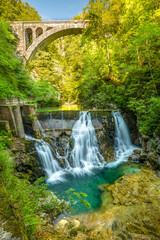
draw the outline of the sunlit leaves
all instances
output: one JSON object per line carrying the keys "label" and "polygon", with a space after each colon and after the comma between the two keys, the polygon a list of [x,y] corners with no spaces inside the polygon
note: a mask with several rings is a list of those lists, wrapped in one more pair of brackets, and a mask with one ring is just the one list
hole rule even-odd
{"label": "sunlit leaves", "polygon": [[30,6],[28,2],[23,2],[20,0],[0,0],[0,18],[7,21],[36,21],[41,20],[41,18],[38,13],[34,8]]}

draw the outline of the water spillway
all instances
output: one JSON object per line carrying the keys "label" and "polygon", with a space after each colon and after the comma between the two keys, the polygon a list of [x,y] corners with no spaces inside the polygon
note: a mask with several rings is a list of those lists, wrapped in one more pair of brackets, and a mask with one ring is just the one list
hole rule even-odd
{"label": "water spillway", "polygon": [[85,112],[81,112],[80,115],[79,120],[74,124],[71,137],[73,140],[73,150],[71,151],[72,169],[75,172],[89,172],[91,168],[103,166],[105,161],[104,160],[103,156],[99,153],[99,150],[96,136],[94,127],[93,126],[90,113]]}
{"label": "water spillway", "polygon": [[[127,167],[129,172],[135,171],[135,168],[130,167],[127,165],[119,164],[128,160],[128,156],[132,154],[137,147],[132,144],[127,126],[124,121],[123,118],[119,112],[115,112],[104,118],[109,120],[103,125],[104,119],[98,117],[97,113],[94,113],[94,119],[91,118],[91,114],[88,112],[76,112],[72,129],[69,136],[66,136],[67,132],[63,132],[66,127],[61,132],[61,136],[50,138],[50,144],[42,140],[34,139],[35,147],[44,169],[47,175],[47,180],[49,187],[53,192],[57,192],[60,196],[64,196],[67,189],[72,188],[77,192],[85,192],[88,196],[88,201],[91,203],[92,209],[96,209],[100,207],[101,201],[100,197],[102,192],[98,188],[99,184],[112,183],[126,172]],[[99,148],[97,136],[99,132],[104,131],[105,125],[107,129],[106,131],[110,131],[112,121],[114,125],[114,130],[113,134],[114,142],[110,142],[115,147],[111,150],[115,152],[115,159],[111,162],[108,163]],[[56,128],[58,119],[58,128],[60,123],[63,125],[66,118],[65,114],[59,112],[56,120],[51,113],[43,120],[41,117],[41,127],[46,126],[51,128],[51,135],[54,131],[52,123]],[[63,137],[65,147],[65,151],[61,154],[58,150],[62,147],[57,148],[59,139]],[[86,208],[78,206],[76,208],[79,213],[87,210]],[[102,142],[108,141],[105,134]],[[45,129],[41,129],[43,136],[45,136]],[[113,128],[109,135],[113,132]],[[62,122],[59,121],[61,117]]]}
{"label": "water spillway", "polygon": [[[101,153],[100,153],[95,130],[93,123],[97,126],[99,126],[100,122],[98,119],[94,118],[94,121],[91,120],[91,116],[90,112],[79,112],[79,119],[77,116],[77,111],[74,115],[74,126],[73,124],[71,135],[66,143],[64,155],[62,155],[56,150],[54,155],[50,145],[44,141],[38,140],[35,144],[36,149],[46,172],[48,175],[48,181],[53,182],[57,180],[56,172],[60,172],[63,176],[67,173],[80,174],[88,173],[91,174],[93,169],[107,166],[108,167],[112,167],[116,166],[122,162],[127,160],[129,155],[133,154],[133,150],[137,148],[137,146],[134,146],[131,141],[129,131],[127,126],[125,123],[123,118],[119,112],[111,112],[114,119],[115,129],[114,143],[115,155],[115,161],[107,163]],[[56,124],[51,112],[49,115],[49,120],[52,120],[52,124]],[[45,131],[42,127],[41,123],[39,122],[40,127],[42,134],[46,137]],[[64,120],[64,113],[62,112],[57,113],[62,116],[62,125]],[[58,164],[59,160],[63,160],[63,167]],[[48,122],[48,117],[46,117],[44,122],[46,125],[46,119]],[[72,147],[70,146],[70,142],[72,142]],[[59,125],[61,120],[58,120]],[[68,113],[67,117],[70,115]],[[62,180],[63,178],[59,178]]]}
{"label": "water spillway", "polygon": [[[60,181],[65,181],[65,175],[70,174],[81,174],[79,175],[87,174],[91,174],[93,168],[102,167],[104,166],[105,161],[102,155],[100,154],[97,140],[95,130],[92,123],[90,113],[86,112],[79,112],[79,119],[75,123],[72,129],[71,140],[73,143],[72,149],[70,149],[69,141],[66,145],[66,152],[65,156],[61,156],[57,151],[53,151],[52,146],[48,142],[30,137],[28,136],[29,140],[34,140],[34,144],[40,160],[45,171],[48,177],[47,181],[53,183]],[[40,130],[43,136],[46,137],[45,131],[39,121]],[[64,163],[63,169],[60,165],[59,162],[62,159]]]}
{"label": "water spillway", "polygon": [[[104,166],[105,161],[102,155],[100,154],[94,127],[93,126],[90,113],[84,112],[80,112],[79,118],[74,125],[72,130],[71,141],[73,142],[73,146],[71,150],[68,142],[66,148],[66,155],[61,157],[57,151],[56,156],[57,160],[64,159],[65,164],[63,169],[59,166],[57,161],[54,158],[53,154],[51,150],[51,146],[43,140],[41,142],[40,140],[35,143],[35,146],[44,168],[48,176],[48,182],[54,182],[58,180],[65,181],[65,177],[64,174],[81,174],[79,175],[87,174],[91,174],[93,168],[102,167]],[[57,178],[57,172],[59,173],[58,176],[61,178]],[[62,177],[60,177],[61,173]]]}

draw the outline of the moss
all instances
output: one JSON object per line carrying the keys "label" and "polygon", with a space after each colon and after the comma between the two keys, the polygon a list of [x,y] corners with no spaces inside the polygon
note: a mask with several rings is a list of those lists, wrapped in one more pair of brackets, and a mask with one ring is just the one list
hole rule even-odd
{"label": "moss", "polygon": [[[86,233],[86,227],[84,226],[80,226],[76,228],[74,228],[69,232],[70,236],[77,236],[78,232]],[[70,221],[69,225],[72,224]],[[73,226],[72,225],[72,227],[73,227]]]}
{"label": "moss", "polygon": [[70,236],[77,236],[78,232],[78,230],[76,229],[72,229],[70,232]]}

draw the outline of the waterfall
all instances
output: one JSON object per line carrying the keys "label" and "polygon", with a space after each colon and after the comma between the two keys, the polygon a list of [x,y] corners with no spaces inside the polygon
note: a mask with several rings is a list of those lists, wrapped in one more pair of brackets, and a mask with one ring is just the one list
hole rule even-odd
{"label": "waterfall", "polygon": [[[102,167],[104,166],[105,161],[103,157],[99,152],[97,140],[94,127],[93,126],[90,113],[85,112],[81,112],[79,119],[73,126],[71,138],[73,142],[73,148],[70,152],[69,141],[66,147],[65,165],[65,169],[62,169],[58,163],[58,161],[54,159],[53,151],[51,147],[48,143],[43,140],[36,139],[26,135],[26,139],[34,141],[35,148],[41,161],[42,165],[48,176],[48,181],[50,182],[61,181],[65,181],[63,175],[68,173],[73,174],[91,174],[93,168]],[[56,156],[57,159],[65,158],[60,156],[57,151]]]}
{"label": "waterfall", "polygon": [[107,166],[112,167],[116,166],[122,162],[125,161],[127,161],[129,156],[133,153],[133,150],[138,149],[139,149],[138,147],[132,144],[130,137],[129,131],[127,126],[123,118],[120,113],[121,112],[112,112],[113,118],[114,116],[115,126],[115,133],[114,144],[116,159],[116,161],[111,163],[107,164]]}
{"label": "waterfall", "polygon": [[36,139],[30,136],[26,135],[25,134],[25,139],[31,141],[35,142],[34,143],[35,148],[37,152],[42,165],[44,170],[46,173],[48,177],[48,181],[64,181],[63,174],[64,174],[64,170],[59,165],[57,160],[55,160],[54,156],[53,151],[49,143],[48,143],[43,140]]}
{"label": "waterfall", "polygon": [[[132,144],[127,126],[124,121],[123,118],[119,112],[113,112],[112,114],[114,118],[115,124],[115,139],[114,143],[115,153],[116,158],[114,162],[106,163],[103,157],[100,153],[94,127],[92,123],[90,113],[86,112],[80,112],[79,119],[75,123],[72,129],[72,133],[70,141],[73,141],[72,148],[71,150],[69,140],[66,146],[65,156],[60,156],[58,152],[53,152],[52,148],[49,143],[48,143],[43,140],[36,139],[26,135],[26,139],[34,141],[35,148],[41,161],[43,167],[48,176],[48,180],[47,181],[52,183],[58,181],[65,181],[67,175],[70,174],[76,175],[89,174],[93,173],[95,168],[108,167],[114,167],[124,161],[128,161],[128,156],[132,154],[134,149],[137,149],[138,147]],[[64,168],[60,167],[58,160],[63,162]],[[44,132],[43,127],[41,130],[44,136]]]}
{"label": "waterfall", "polygon": [[54,173],[61,170],[61,168],[58,163],[54,158],[54,157],[51,146],[46,142],[42,140],[38,141],[35,142],[35,147],[36,149],[42,164],[44,169],[46,172],[49,178],[50,177],[51,177],[53,173]]}
{"label": "waterfall", "polygon": [[91,169],[95,167],[99,167],[104,165],[104,159],[102,155],[99,152],[97,140],[94,127],[93,126],[90,113],[84,112],[80,112],[80,116],[79,119],[74,125],[72,129],[72,133],[71,138],[72,139],[74,143],[73,150],[71,151],[71,155],[70,155],[72,163],[72,167],[70,166],[71,170],[77,173],[91,172],[90,171]]}
{"label": "waterfall", "polygon": [[39,120],[38,119],[38,123],[41,134],[43,137],[46,137],[46,134]]}

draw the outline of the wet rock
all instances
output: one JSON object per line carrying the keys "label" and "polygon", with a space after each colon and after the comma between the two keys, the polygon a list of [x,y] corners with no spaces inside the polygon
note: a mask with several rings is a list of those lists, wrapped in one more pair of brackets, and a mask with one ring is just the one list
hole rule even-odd
{"label": "wet rock", "polygon": [[101,127],[96,129],[96,135],[99,147],[100,152],[106,161],[109,162],[114,161],[115,157],[114,152],[114,122],[113,118],[111,114],[110,114],[106,116],[102,116],[100,120],[101,124]]}
{"label": "wet rock", "polygon": [[35,152],[34,144],[33,142],[29,142],[19,138],[15,138],[14,141],[13,145],[11,146],[11,150],[14,154],[15,162],[16,169],[18,173],[17,172],[18,177],[23,178],[25,178],[32,182],[34,182],[36,179],[45,175],[40,162],[36,150]]}
{"label": "wet rock", "polygon": [[128,157],[128,160],[135,163],[139,163],[140,161],[140,154],[134,153]]}
{"label": "wet rock", "polygon": [[157,171],[159,171],[160,169],[160,138],[158,136],[154,136],[152,139],[147,137],[142,137],[141,139],[142,147],[142,151],[140,155],[140,161],[148,165],[150,165],[151,168]]}
{"label": "wet rock", "polygon": [[129,111],[122,112],[122,115],[129,129],[131,139],[134,145],[139,146],[141,146],[141,136],[139,132],[139,130],[137,124],[137,117],[133,112],[128,110]]}

